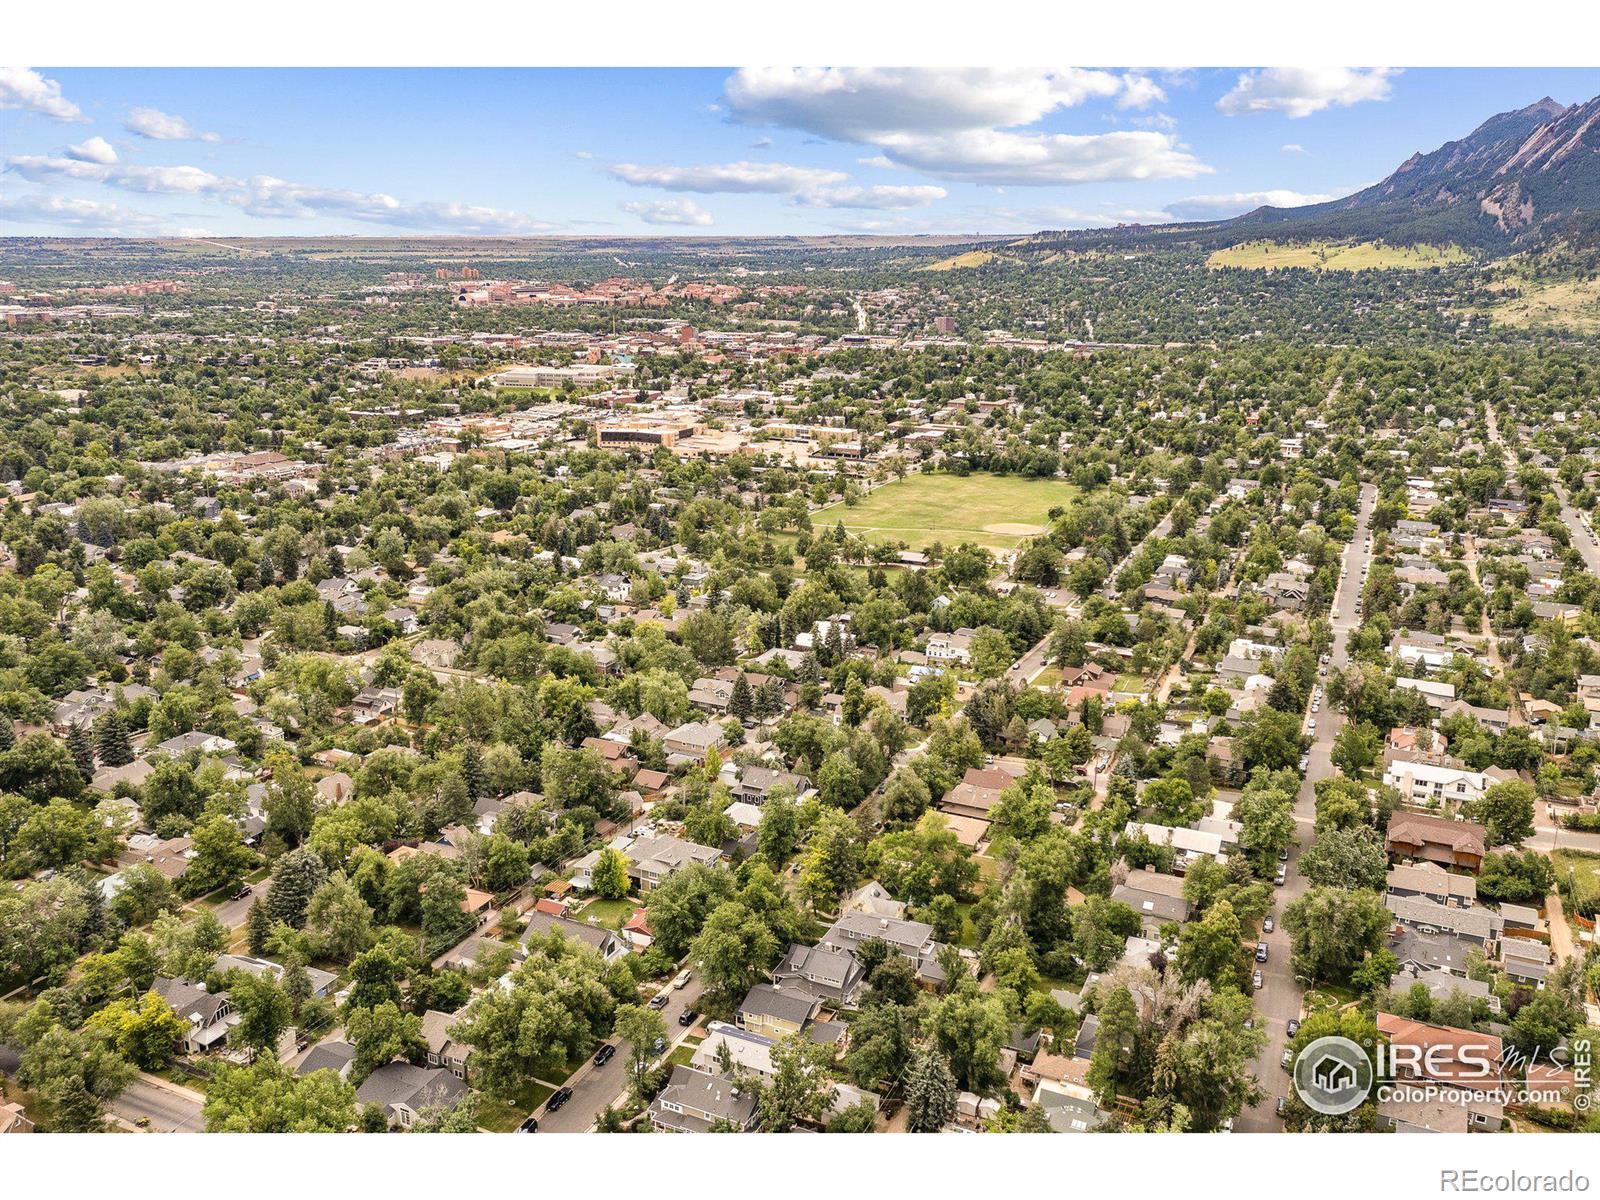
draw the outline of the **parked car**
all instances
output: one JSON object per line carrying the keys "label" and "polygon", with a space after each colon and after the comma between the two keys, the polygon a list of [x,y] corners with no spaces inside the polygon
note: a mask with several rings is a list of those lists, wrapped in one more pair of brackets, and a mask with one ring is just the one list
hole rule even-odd
{"label": "parked car", "polygon": [[1294,1054],[1292,1048],[1286,1047],[1281,1057],[1280,1063],[1284,1069],[1288,1069],[1293,1060]]}
{"label": "parked car", "polygon": [[1258,969],[1253,972],[1252,982],[1254,989],[1259,990],[1264,986],[1264,980],[1263,973]]}
{"label": "parked car", "polygon": [[537,1118],[529,1115],[518,1127],[518,1132],[525,1133],[538,1133],[539,1125]]}
{"label": "parked car", "polygon": [[665,1051],[667,1043],[665,1037],[657,1037],[654,1041],[652,1047],[652,1052],[658,1055]]}
{"label": "parked car", "polygon": [[678,1022],[680,1026],[691,1026],[698,1017],[698,1013],[692,1009],[686,1009],[679,1015]]}
{"label": "parked car", "polygon": [[1264,919],[1262,928],[1264,933],[1272,933],[1275,928],[1275,922],[1273,917],[1268,916]]}
{"label": "parked car", "polygon": [[650,998],[647,1003],[650,1008],[659,1009],[664,1008],[670,998],[668,990],[663,989]]}
{"label": "parked car", "polygon": [[1274,879],[1275,886],[1283,886],[1286,882],[1286,868],[1284,864],[1280,864],[1276,872]]}
{"label": "parked car", "polygon": [[572,1088],[564,1086],[553,1093],[546,1105],[547,1113],[556,1112],[573,1096]]}
{"label": "parked car", "polygon": [[616,1054],[616,1045],[608,1043],[601,1046],[594,1055],[593,1061],[596,1066],[603,1066]]}
{"label": "parked car", "polygon": [[1292,1038],[1296,1035],[1301,1025],[1300,1019],[1291,1019],[1287,1022],[1286,1031],[1288,1036]]}
{"label": "parked car", "polygon": [[680,989],[686,986],[691,978],[691,970],[688,968],[684,968],[673,979],[671,985],[672,989]]}
{"label": "parked car", "polygon": [[253,886],[246,884],[237,889],[231,896],[230,899],[236,901],[250,897],[253,893]]}
{"label": "parked car", "polygon": [[1255,948],[1255,960],[1259,963],[1266,963],[1268,960],[1268,945],[1263,941],[1258,941]]}
{"label": "parked car", "polygon": [[1284,1116],[1286,1108],[1286,1097],[1279,1097],[1276,1102],[1276,1113],[1280,1118]]}

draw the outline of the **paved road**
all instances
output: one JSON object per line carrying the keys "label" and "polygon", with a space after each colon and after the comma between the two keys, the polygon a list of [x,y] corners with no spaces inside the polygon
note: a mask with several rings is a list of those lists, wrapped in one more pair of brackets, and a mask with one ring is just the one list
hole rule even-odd
{"label": "paved road", "polygon": [[[1276,1115],[1276,1099],[1287,1095],[1291,1080],[1281,1065],[1281,1056],[1288,1043],[1287,1022],[1301,1015],[1303,988],[1291,972],[1291,939],[1282,925],[1282,909],[1306,892],[1309,885],[1299,870],[1299,856],[1314,837],[1315,783],[1338,773],[1331,760],[1332,745],[1343,719],[1326,701],[1316,717],[1318,727],[1309,752],[1309,764],[1294,807],[1299,841],[1291,847],[1285,885],[1278,890],[1274,932],[1263,936],[1269,951],[1268,963],[1262,964],[1263,986],[1255,995],[1258,1022],[1263,1024],[1268,1038],[1254,1070],[1267,1095],[1261,1104],[1240,1113],[1234,1128],[1241,1132],[1278,1131],[1283,1125]],[[1366,542],[1378,492],[1370,483],[1362,488],[1356,531],[1343,556],[1347,572],[1336,591],[1331,613],[1334,641],[1330,654],[1330,672],[1347,664],[1349,635],[1361,625],[1354,608],[1362,590],[1362,567],[1371,560]]]}
{"label": "paved road", "polygon": [[1547,824],[1538,824],[1536,817],[1535,833],[1521,844],[1523,849],[1532,849],[1547,853],[1556,849],[1578,850],[1593,853],[1600,853],[1600,833],[1573,831]]}
{"label": "paved road", "polygon": [[[568,1103],[555,1113],[537,1110],[541,1132],[562,1132],[579,1133],[589,1130],[606,1107],[618,1103],[628,1087],[625,1061],[627,1048],[618,1042],[618,1054],[602,1067],[596,1067],[591,1060],[565,1082],[574,1092]],[[697,976],[683,989],[671,992],[671,999],[662,1011],[668,1032],[667,1055],[694,1030],[693,1026],[685,1027],[678,1024],[679,1015],[687,1009],[697,1007],[703,986]]]}
{"label": "paved road", "polygon": [[1560,514],[1570,533],[1573,545],[1578,551],[1589,571],[1600,578],[1600,545],[1577,511],[1571,506],[1565,489],[1558,483],[1552,481],[1554,491],[1560,502]]}
{"label": "paved road", "polygon": [[265,884],[253,885],[252,894],[238,900],[228,900],[210,910],[228,929],[238,929],[245,924],[249,910],[257,895],[265,893]]}
{"label": "paved road", "polygon": [[[142,1073],[109,1107],[112,1116],[129,1126],[155,1132],[198,1133],[204,1130],[202,1115],[203,1096],[197,1092]],[[148,1119],[148,1126],[138,1126],[140,1119]]]}

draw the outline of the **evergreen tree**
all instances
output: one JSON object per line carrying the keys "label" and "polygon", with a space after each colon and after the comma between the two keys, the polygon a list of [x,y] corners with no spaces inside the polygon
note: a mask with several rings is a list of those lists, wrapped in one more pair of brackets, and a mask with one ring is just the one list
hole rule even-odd
{"label": "evergreen tree", "polygon": [[105,713],[98,724],[96,731],[97,751],[100,762],[106,767],[119,767],[131,763],[134,758],[130,737],[125,721],[115,710]]}
{"label": "evergreen tree", "polygon": [[15,735],[13,726],[9,717],[0,714],[0,753],[12,749],[15,743]]}
{"label": "evergreen tree", "polygon": [[746,722],[752,717],[754,710],[754,699],[751,688],[745,675],[741,672],[735,681],[730,698],[729,707],[729,714],[742,722]]}
{"label": "evergreen tree", "polygon": [[487,783],[480,752],[476,744],[469,744],[463,749],[462,760],[462,773],[468,796],[474,805],[487,794]]}
{"label": "evergreen tree", "polygon": [[956,1081],[943,1057],[930,1047],[919,1054],[912,1062],[906,1084],[907,1127],[909,1132],[938,1132],[954,1118],[957,1095]]}
{"label": "evergreen tree", "polygon": [[267,948],[267,941],[272,929],[273,923],[259,897],[252,902],[248,911],[246,925],[247,939],[251,955],[259,957],[264,954]]}
{"label": "evergreen tree", "polygon": [[782,712],[783,686],[774,678],[769,678],[756,689],[754,700],[754,714],[757,720],[764,722],[772,720]]}
{"label": "evergreen tree", "polygon": [[76,723],[70,728],[67,738],[67,744],[80,773],[86,783],[92,779],[95,771],[95,747],[87,727],[80,723]]}
{"label": "evergreen tree", "polygon": [[267,915],[275,922],[280,921],[299,929],[304,923],[306,910],[312,897],[328,878],[327,868],[319,855],[305,846],[281,856],[276,862],[266,898]]}
{"label": "evergreen tree", "polygon": [[843,656],[844,649],[840,626],[837,620],[829,621],[829,628],[825,639],[826,657],[830,666],[839,662]]}

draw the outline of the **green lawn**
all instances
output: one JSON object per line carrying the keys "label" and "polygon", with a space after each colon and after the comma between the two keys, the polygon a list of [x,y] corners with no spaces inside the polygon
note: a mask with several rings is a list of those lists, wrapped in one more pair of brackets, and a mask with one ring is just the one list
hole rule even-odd
{"label": "green lawn", "polygon": [[483,1096],[479,1108],[479,1118],[482,1128],[497,1132],[513,1132],[524,1118],[535,1110],[553,1093],[553,1089],[531,1082],[508,1101]]}
{"label": "green lawn", "polygon": [[627,898],[612,900],[596,898],[577,912],[577,919],[587,922],[597,923],[610,929],[616,930],[629,919],[639,902]]}
{"label": "green lawn", "polygon": [[840,502],[813,514],[813,527],[819,531],[842,521],[847,531],[873,541],[901,541],[920,549],[936,541],[952,547],[966,540],[993,550],[1015,549],[1027,536],[1045,531],[1052,507],[1066,508],[1080,495],[1080,489],[1067,481],[976,473],[967,476],[915,474],[876,489],[852,507]]}

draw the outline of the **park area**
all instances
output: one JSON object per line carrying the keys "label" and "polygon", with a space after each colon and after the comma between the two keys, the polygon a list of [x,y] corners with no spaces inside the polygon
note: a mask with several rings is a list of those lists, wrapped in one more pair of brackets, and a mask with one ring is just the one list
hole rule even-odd
{"label": "park area", "polygon": [[917,474],[880,486],[852,506],[839,502],[813,514],[813,527],[820,531],[841,522],[848,532],[874,542],[901,541],[918,550],[938,541],[949,548],[968,541],[994,551],[1014,550],[1025,538],[1047,531],[1050,510],[1069,506],[1079,495],[1080,489],[1067,481],[975,473],[966,476]]}

